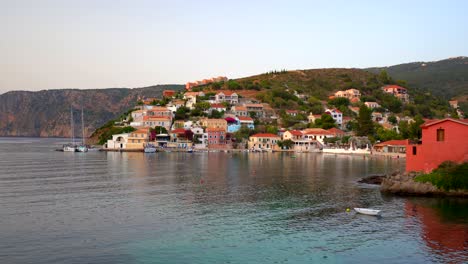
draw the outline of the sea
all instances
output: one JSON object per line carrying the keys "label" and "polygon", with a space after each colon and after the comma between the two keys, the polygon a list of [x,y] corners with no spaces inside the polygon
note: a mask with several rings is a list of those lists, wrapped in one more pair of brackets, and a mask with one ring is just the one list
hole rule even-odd
{"label": "sea", "polygon": [[[67,153],[54,151],[67,141],[63,139],[25,138],[0,138],[0,263],[265,263],[468,263],[468,199],[405,197],[381,194],[378,186],[357,183],[364,176],[386,174],[404,170],[406,160],[379,156],[291,153],[129,153],[109,152]],[[354,206],[383,210],[380,217],[363,215],[354,212]]]}

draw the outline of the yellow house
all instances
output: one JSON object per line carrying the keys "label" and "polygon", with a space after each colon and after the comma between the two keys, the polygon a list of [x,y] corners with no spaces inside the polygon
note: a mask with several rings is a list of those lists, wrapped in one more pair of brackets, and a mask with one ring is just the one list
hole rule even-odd
{"label": "yellow house", "polygon": [[249,149],[258,150],[269,150],[278,149],[278,147],[277,142],[281,140],[281,139],[278,135],[267,133],[261,133],[250,136],[249,139],[248,145]]}
{"label": "yellow house", "polygon": [[144,145],[149,142],[149,128],[142,128],[132,132],[129,134],[128,139],[126,146],[127,149],[144,149]]}
{"label": "yellow house", "polygon": [[205,118],[200,120],[201,126],[208,128],[221,128],[227,131],[227,121],[224,119],[209,119]]}

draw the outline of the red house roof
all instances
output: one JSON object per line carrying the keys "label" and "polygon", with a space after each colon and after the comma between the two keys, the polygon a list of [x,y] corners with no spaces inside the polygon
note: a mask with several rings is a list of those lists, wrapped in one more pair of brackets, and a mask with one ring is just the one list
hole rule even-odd
{"label": "red house roof", "polygon": [[389,146],[387,145],[395,146],[399,146],[408,145],[408,143],[409,143],[407,139],[403,140],[391,140],[379,143],[374,146]]}
{"label": "red house roof", "polygon": [[259,137],[270,138],[274,137],[275,138],[279,138],[279,136],[274,134],[268,133],[259,133],[251,136],[252,137]]}
{"label": "red house roof", "polygon": [[433,120],[429,120],[420,126],[422,127],[420,128],[426,128],[433,125],[441,123],[446,121],[450,121],[466,125],[468,125],[468,120],[466,119],[460,119],[447,118],[439,120],[435,119]]}
{"label": "red house roof", "polygon": [[387,89],[401,89],[405,90],[407,89],[398,85],[386,85],[382,88]]}
{"label": "red house roof", "polygon": [[254,121],[251,117],[241,116],[236,117],[240,120],[245,121]]}
{"label": "red house roof", "polygon": [[297,130],[293,130],[289,131],[292,135],[297,136],[302,136],[303,134],[301,131]]}
{"label": "red house roof", "polygon": [[223,104],[217,103],[213,103],[215,104],[211,104],[211,108],[226,108]]}
{"label": "red house roof", "polygon": [[329,129],[326,131],[328,131],[336,135],[341,135],[345,134],[345,132],[337,128],[333,128],[335,127]]}
{"label": "red house roof", "polygon": [[180,134],[185,133],[185,129],[181,128],[177,128],[179,129],[175,129],[171,131],[171,133],[176,134]]}

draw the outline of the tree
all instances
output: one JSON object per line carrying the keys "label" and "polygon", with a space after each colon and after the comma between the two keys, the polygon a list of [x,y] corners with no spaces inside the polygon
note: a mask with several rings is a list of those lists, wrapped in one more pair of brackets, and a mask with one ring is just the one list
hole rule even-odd
{"label": "tree", "polygon": [[210,118],[222,118],[224,115],[224,111],[222,111],[212,110],[211,113]]}
{"label": "tree", "polygon": [[329,114],[323,113],[325,114],[322,114],[321,118],[315,120],[315,125],[322,128],[323,129],[329,129],[335,127],[335,121],[330,114]]}
{"label": "tree", "polygon": [[379,75],[379,79],[382,83],[386,84],[390,84],[392,80],[391,79],[388,74],[386,70],[382,70]]}
{"label": "tree", "polygon": [[199,102],[195,104],[195,108],[199,110],[204,112],[211,108],[211,104],[208,102]]}
{"label": "tree", "polygon": [[184,106],[182,106],[178,108],[175,114],[175,120],[185,120],[186,116],[186,113],[190,112],[190,109]]}
{"label": "tree", "polygon": [[338,107],[342,106],[347,107],[350,103],[349,99],[344,97],[338,97],[330,100],[328,102],[329,105],[334,105],[332,106]]}
{"label": "tree", "polygon": [[395,115],[392,115],[388,117],[388,122],[389,122],[394,125],[398,124],[397,123],[397,119]]}
{"label": "tree", "polygon": [[372,110],[365,106],[366,105],[361,105],[360,109],[359,110],[359,115],[357,119],[357,128],[356,135],[359,136],[372,136],[374,133],[374,126],[372,120],[372,115],[371,117]]}
{"label": "tree", "polygon": [[289,149],[293,146],[294,142],[292,140],[288,139],[287,140],[281,141],[282,140],[278,141],[277,140],[277,144],[280,148],[285,149]]}
{"label": "tree", "polygon": [[158,134],[167,134],[168,132],[166,128],[161,126],[156,126],[155,128],[151,128],[150,131],[150,132],[155,131],[157,135]]}

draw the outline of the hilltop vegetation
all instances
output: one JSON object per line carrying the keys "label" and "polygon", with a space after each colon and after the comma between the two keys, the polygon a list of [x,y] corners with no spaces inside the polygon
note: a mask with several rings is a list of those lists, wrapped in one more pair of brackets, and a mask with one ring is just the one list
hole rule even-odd
{"label": "hilltop vegetation", "polygon": [[443,98],[447,100],[458,97],[468,95],[468,57],[458,57],[432,62],[416,62],[397,65],[386,67],[378,67],[365,69],[371,73],[378,73],[385,69],[390,76],[396,79],[406,80],[409,86],[422,91],[426,90],[432,94]]}

